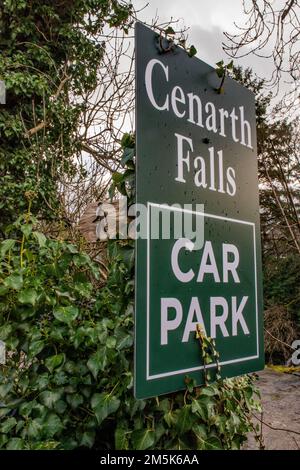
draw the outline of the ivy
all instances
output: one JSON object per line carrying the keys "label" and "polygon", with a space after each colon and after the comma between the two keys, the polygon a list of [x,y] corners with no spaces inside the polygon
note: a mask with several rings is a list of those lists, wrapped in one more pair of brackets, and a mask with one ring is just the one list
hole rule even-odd
{"label": "ivy", "polygon": [[69,243],[39,236],[35,228],[36,221],[27,214],[26,217],[32,228],[28,233],[23,247],[24,255],[22,274],[16,275],[20,265],[21,242],[23,235],[19,221],[10,229],[20,237],[0,243],[0,286],[7,286],[1,295],[0,312],[0,339],[7,343],[7,363],[0,368],[0,449],[68,449],[82,447],[128,449],[217,449],[240,448],[248,432],[254,429],[251,423],[251,412],[260,408],[251,376],[211,383],[205,388],[195,388],[192,382],[184,392],[138,402],[133,397],[133,285],[134,264],[133,247],[130,242],[112,241],[108,242],[109,274],[106,286],[99,290],[95,276],[97,270],[88,256]]}

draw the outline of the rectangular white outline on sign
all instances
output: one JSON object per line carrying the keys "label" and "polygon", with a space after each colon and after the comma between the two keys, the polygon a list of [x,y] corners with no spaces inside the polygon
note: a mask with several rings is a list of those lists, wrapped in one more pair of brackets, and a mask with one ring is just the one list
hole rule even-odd
{"label": "rectangular white outline on sign", "polygon": [[[148,202],[147,205],[147,335],[146,342],[147,340],[146,349],[146,381],[151,380],[200,370],[204,368],[204,366],[199,366],[192,368],[173,371],[159,374],[151,375],[149,374],[150,366],[150,336],[150,260],[150,206],[162,209],[173,211],[178,211],[190,213],[216,219],[252,226],[253,230],[254,261],[255,294],[256,316],[256,342],[257,348],[256,355],[227,361],[220,362],[219,365],[224,365],[234,363],[243,362],[259,358],[258,322],[258,307],[257,284],[257,272],[256,249],[256,243],[255,224],[251,222],[205,213],[173,207],[165,204],[160,204]],[[210,364],[205,367],[207,368],[216,367],[216,364]]]}

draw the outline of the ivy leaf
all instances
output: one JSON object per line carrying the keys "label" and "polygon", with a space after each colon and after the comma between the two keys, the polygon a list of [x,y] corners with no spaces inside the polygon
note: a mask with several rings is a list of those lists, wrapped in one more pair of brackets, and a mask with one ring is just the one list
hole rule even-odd
{"label": "ivy leaf", "polygon": [[92,448],[95,440],[95,431],[87,431],[82,434],[82,436],[81,440],[79,444],[79,445],[85,447]]}
{"label": "ivy leaf", "polygon": [[130,161],[132,161],[135,154],[135,149],[133,148],[125,148],[124,152],[122,157],[121,164],[123,167]]}
{"label": "ivy leaf", "polygon": [[107,365],[107,361],[106,350],[104,347],[101,351],[99,350],[90,357],[87,363],[87,366],[95,379],[97,378],[99,371],[103,371]]}
{"label": "ivy leaf", "polygon": [[227,67],[227,70],[232,70],[233,68],[233,60],[231,60],[227,65],[226,69]]}
{"label": "ivy leaf", "polygon": [[3,422],[2,423],[0,427],[0,432],[4,433],[5,434],[9,433],[16,425],[17,423],[16,419],[13,417],[7,419]]}
{"label": "ivy leaf", "polygon": [[165,34],[170,35],[175,35],[175,33],[174,29],[170,26],[168,26],[165,30]]}
{"label": "ivy leaf", "polygon": [[11,239],[7,239],[3,241],[0,246],[1,246],[0,253],[2,258],[4,258],[5,254],[15,246],[16,240]]}
{"label": "ivy leaf", "polygon": [[134,450],[145,450],[149,448],[154,445],[155,441],[155,434],[153,430],[149,429],[141,429],[143,430],[138,430],[133,432],[132,435],[132,442]]}
{"label": "ivy leaf", "polygon": [[47,407],[47,408],[52,409],[57,401],[61,398],[62,394],[62,392],[60,391],[50,391],[46,390],[42,392],[41,392],[39,396],[39,399],[41,403]]}
{"label": "ivy leaf", "polygon": [[215,70],[217,71],[216,72],[219,78],[222,78],[224,73],[224,69],[220,68]]}
{"label": "ivy leaf", "polygon": [[192,57],[196,55],[197,54],[197,50],[193,44],[189,49],[188,55],[190,56],[188,57]]}
{"label": "ivy leaf", "polygon": [[124,177],[122,173],[116,172],[114,172],[112,176],[112,178],[113,182],[117,185],[121,183],[123,181],[123,177]]}
{"label": "ivy leaf", "polygon": [[65,359],[65,354],[61,353],[61,354],[54,355],[47,358],[45,362],[46,367],[47,367],[50,372],[53,372],[54,369],[60,366],[61,366]]}
{"label": "ivy leaf", "polygon": [[193,432],[195,435],[200,446],[200,448],[203,448],[204,441],[207,439],[207,429],[205,425],[203,424],[195,424],[193,428]]}
{"label": "ivy leaf", "polygon": [[13,330],[13,329],[11,324],[6,323],[0,327],[0,339],[4,341],[8,340],[7,339],[11,334]]}
{"label": "ivy leaf", "polygon": [[79,313],[79,309],[76,307],[72,306],[62,307],[63,306],[56,308],[53,313],[55,318],[59,321],[65,323],[69,325],[76,319]]}
{"label": "ivy leaf", "polygon": [[199,400],[193,399],[192,404],[192,412],[199,415],[203,420],[206,420],[207,418],[207,412],[205,405],[202,404]]}
{"label": "ivy leaf", "polygon": [[205,449],[208,450],[222,450],[223,448],[221,442],[218,437],[214,436],[212,436],[207,439],[205,443]]}
{"label": "ivy leaf", "polygon": [[98,422],[100,425],[104,419],[111,414],[116,412],[120,405],[120,400],[114,396],[105,393],[99,394],[97,393],[92,396],[91,402],[91,406],[94,412]]}
{"label": "ivy leaf", "polygon": [[41,437],[43,427],[39,419],[35,419],[30,421],[27,429],[27,433],[29,438],[37,439],[40,437]]}
{"label": "ivy leaf", "polygon": [[19,412],[21,416],[25,417],[29,417],[30,413],[31,415],[32,410],[37,404],[38,403],[34,400],[32,401],[30,401],[22,403],[19,408]]}
{"label": "ivy leaf", "polygon": [[124,133],[123,138],[122,136],[121,144],[122,148],[134,148],[135,146],[135,142],[134,135],[133,135],[129,133]]}
{"label": "ivy leaf", "polygon": [[4,384],[0,385],[0,398],[5,398],[6,395],[12,390],[13,386],[13,384],[11,383],[6,383],[8,384]]}
{"label": "ivy leaf", "polygon": [[44,348],[45,346],[45,342],[42,340],[35,340],[37,341],[33,341],[29,344],[29,348],[28,350],[31,357],[37,356]]}
{"label": "ivy leaf", "polygon": [[39,232],[36,231],[32,233],[33,236],[36,240],[41,248],[45,247],[47,239],[46,239],[45,235]]}
{"label": "ivy leaf", "polygon": [[33,306],[35,306],[38,297],[38,293],[33,289],[27,289],[22,291],[21,291],[18,296],[18,301],[22,304],[29,304]]}
{"label": "ivy leaf", "polygon": [[61,420],[56,414],[52,413],[51,412],[43,422],[42,424],[43,432],[44,433],[46,438],[53,438],[54,436],[62,431],[64,427]]}
{"label": "ivy leaf", "polygon": [[11,275],[7,277],[4,281],[4,285],[8,287],[9,288],[16,290],[20,290],[22,288],[23,284],[23,279],[22,275],[16,274],[11,274]]}
{"label": "ivy leaf", "polygon": [[21,230],[25,237],[28,238],[29,236],[32,232],[32,225],[30,224],[25,224],[21,226]]}
{"label": "ivy leaf", "polygon": [[20,438],[12,438],[7,444],[6,449],[9,450],[22,450],[24,447],[24,441]]}
{"label": "ivy leaf", "polygon": [[214,390],[212,386],[205,386],[207,387],[202,387],[201,390],[201,395],[204,396],[215,396],[217,394],[216,391],[217,390]]}
{"label": "ivy leaf", "polygon": [[185,433],[190,430],[191,430],[196,420],[196,418],[192,413],[192,409],[191,405],[185,405],[179,412],[178,414],[178,418],[176,423],[176,427],[180,435]]}
{"label": "ivy leaf", "polygon": [[74,409],[78,408],[78,406],[82,405],[84,401],[83,396],[78,393],[74,393],[76,394],[69,394],[66,399],[67,403]]}
{"label": "ivy leaf", "polygon": [[126,429],[122,427],[118,427],[115,432],[115,446],[116,450],[128,450],[128,436],[130,433]]}
{"label": "ivy leaf", "polygon": [[117,341],[116,347],[118,351],[120,351],[126,348],[128,348],[132,346],[133,342],[133,336],[125,330],[123,329],[119,329],[121,330],[118,330],[116,335]]}

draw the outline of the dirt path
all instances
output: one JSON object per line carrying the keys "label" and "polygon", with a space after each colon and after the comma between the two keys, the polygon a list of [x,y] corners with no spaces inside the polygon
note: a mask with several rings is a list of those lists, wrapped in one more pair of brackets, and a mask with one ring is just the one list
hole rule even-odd
{"label": "dirt path", "polygon": [[[261,392],[263,407],[263,421],[274,428],[280,428],[284,430],[273,430],[263,424],[263,432],[265,447],[268,450],[300,450],[300,377],[295,375],[280,373],[267,369],[259,373],[259,380],[258,384]],[[250,437],[248,442],[245,447],[246,450],[258,449],[254,439]],[[299,433],[298,435],[287,431],[286,430],[293,430]]]}

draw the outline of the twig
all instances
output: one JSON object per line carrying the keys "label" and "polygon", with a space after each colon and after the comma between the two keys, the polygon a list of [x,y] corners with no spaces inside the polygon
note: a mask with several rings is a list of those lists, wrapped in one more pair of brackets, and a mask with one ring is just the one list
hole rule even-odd
{"label": "twig", "polygon": [[300,432],[294,430],[281,428],[277,428],[263,421],[262,418],[258,418],[254,413],[252,413],[253,417],[257,419],[258,421],[266,426],[271,429],[275,431],[282,431],[292,433],[298,435],[300,435]]}
{"label": "twig", "polygon": [[264,330],[264,331],[276,341],[282,344],[290,349],[294,351],[294,348],[290,345],[272,335],[265,327]]}

